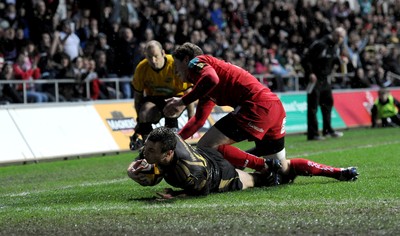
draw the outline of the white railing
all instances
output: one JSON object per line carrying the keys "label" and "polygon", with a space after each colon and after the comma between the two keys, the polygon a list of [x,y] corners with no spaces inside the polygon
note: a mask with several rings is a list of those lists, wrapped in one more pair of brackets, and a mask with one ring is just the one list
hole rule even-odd
{"label": "white railing", "polygon": [[[59,90],[60,84],[73,84],[84,83],[86,92],[87,99],[90,99],[90,81],[77,82],[76,80],[72,79],[40,79],[36,80],[0,80],[0,85],[3,84],[9,84],[22,85],[22,94],[24,103],[28,103],[27,98],[27,87],[28,85],[37,84],[53,84],[55,87],[55,92],[54,96],[55,98],[55,102],[60,102],[60,95]],[[115,90],[119,93],[120,84],[118,83],[123,82],[129,82],[132,80],[128,78],[104,78],[99,80],[103,81],[101,82],[110,83],[114,83],[115,87]],[[117,97],[119,97],[118,95],[117,93]]]}
{"label": "white railing", "polygon": [[[53,84],[55,87],[55,102],[60,102],[60,98],[59,89],[60,84],[72,84],[85,83],[85,86],[87,99],[90,99],[90,81],[77,82],[76,80],[72,79],[40,79],[38,80],[31,80],[27,81],[15,80],[0,80],[0,84],[16,84],[14,85],[22,84],[22,94],[24,103],[28,103],[27,98],[27,85],[34,84]],[[290,91],[300,91],[300,85],[299,81],[304,75],[300,74],[296,74],[281,76],[278,77],[272,74],[255,74],[254,76],[262,82],[262,83],[267,85],[265,80],[269,81],[275,78],[289,79],[287,78],[293,79],[293,89]],[[116,99],[120,98],[120,82],[129,82],[132,80],[129,78],[103,78],[99,80],[109,84],[113,84],[116,92]],[[354,73],[343,74],[339,73],[335,73],[331,76],[339,78],[348,78],[354,76]],[[400,75],[395,74],[389,71],[387,76],[400,80]]]}

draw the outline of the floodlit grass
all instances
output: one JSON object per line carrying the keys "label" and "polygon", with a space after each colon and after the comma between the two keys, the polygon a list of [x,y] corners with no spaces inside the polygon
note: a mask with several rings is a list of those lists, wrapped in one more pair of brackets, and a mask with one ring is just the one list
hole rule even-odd
{"label": "floodlit grass", "polygon": [[[400,129],[359,129],[346,131],[343,138],[308,143],[303,135],[288,136],[286,140],[288,158],[301,157],[338,167],[357,166],[361,177],[355,182],[340,182],[333,179],[321,177],[298,177],[294,184],[268,188],[256,188],[243,191],[209,195],[205,197],[190,198],[159,202],[154,200],[155,193],[169,186],[164,182],[154,187],[141,187],[126,177],[126,168],[135,155],[130,153],[113,156],[108,156],[0,167],[0,235],[397,235],[400,229],[400,187],[398,170],[400,165],[399,151]],[[240,143],[240,147],[244,149],[252,146],[248,143]]]}

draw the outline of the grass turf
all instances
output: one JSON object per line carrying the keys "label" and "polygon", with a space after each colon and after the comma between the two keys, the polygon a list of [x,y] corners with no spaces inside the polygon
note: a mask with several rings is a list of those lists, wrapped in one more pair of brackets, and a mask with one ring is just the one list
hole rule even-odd
{"label": "grass turf", "polygon": [[[154,187],[141,187],[126,177],[126,167],[136,154],[130,153],[64,161],[45,162],[34,164],[6,166],[0,167],[0,235],[188,235],[368,235],[395,235],[400,229],[400,201],[398,171],[400,160],[398,156],[400,135],[399,129],[394,128],[386,129],[358,129],[345,131],[345,137],[317,142],[307,142],[304,135],[292,135],[287,137],[286,142],[287,153],[289,158],[299,157],[338,167],[357,166],[361,177],[355,182],[340,182],[333,179],[321,177],[298,177],[293,184],[269,188],[256,188],[242,191],[219,194],[212,194],[206,197],[187,198],[161,202],[154,200],[155,193],[168,186],[164,181]],[[237,145],[244,149],[251,147],[251,143],[244,142]]]}

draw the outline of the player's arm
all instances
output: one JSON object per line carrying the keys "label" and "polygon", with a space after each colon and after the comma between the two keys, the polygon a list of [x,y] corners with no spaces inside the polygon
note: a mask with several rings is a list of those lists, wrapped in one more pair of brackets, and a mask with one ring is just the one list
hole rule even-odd
{"label": "player's arm", "polygon": [[161,181],[163,177],[160,171],[160,170],[156,165],[147,163],[147,162],[143,157],[143,155],[142,151],[141,151],[138,157],[128,166],[127,171],[127,175],[133,180],[139,184],[143,186],[153,186],[157,184]]}
{"label": "player's arm", "polygon": [[134,96],[134,104],[136,112],[139,118],[139,114],[138,114],[143,103],[144,92],[145,86],[144,86],[146,75],[145,77],[144,71],[145,64],[143,59],[136,68],[133,76],[131,82],[132,88],[133,86]]}
{"label": "player's arm", "polygon": [[[195,109],[194,102],[191,103],[187,105],[186,106],[186,107],[188,118],[189,119],[193,117],[195,113]],[[189,93],[192,89],[193,88],[188,88],[190,89],[186,90],[184,94],[185,94]]]}
{"label": "player's arm", "polygon": [[164,108],[163,113],[168,117],[177,117],[182,113],[186,106],[205,96],[212,91],[219,82],[219,78],[214,69],[210,66],[204,66],[200,72],[201,74],[200,78],[197,82],[192,91],[180,98],[178,97],[173,97],[166,100],[168,104]]}
{"label": "player's arm", "polygon": [[200,175],[196,176],[192,175],[187,180],[186,184],[185,189],[177,190],[173,190],[172,188],[168,188],[164,189],[164,192],[158,192],[157,195],[162,199],[166,199],[179,198],[191,196],[204,196],[209,194],[210,193],[208,184],[207,183],[207,172],[205,168],[205,166],[200,173],[196,173]]}
{"label": "player's arm", "polygon": [[201,74],[200,78],[197,82],[193,89],[188,93],[182,97],[182,103],[186,105],[192,103],[200,98],[205,96],[211,92],[217,85],[219,82],[219,78],[215,70],[210,66],[205,66],[200,72]]}
{"label": "player's arm", "polygon": [[200,99],[198,103],[195,115],[191,118],[189,120],[183,128],[179,131],[179,135],[184,139],[188,139],[190,137],[202,127],[205,123],[212,110],[215,105],[215,103],[210,100],[206,99]]}
{"label": "player's arm", "polygon": [[171,188],[165,188],[163,192],[158,192],[156,193],[160,199],[165,200],[176,198],[180,198],[187,197],[188,195],[185,190],[174,190]]}

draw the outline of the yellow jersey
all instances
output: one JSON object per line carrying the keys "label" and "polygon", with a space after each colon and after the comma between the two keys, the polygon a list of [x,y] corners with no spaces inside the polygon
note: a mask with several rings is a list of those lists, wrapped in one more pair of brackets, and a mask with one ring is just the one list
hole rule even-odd
{"label": "yellow jersey", "polygon": [[167,97],[178,96],[182,96],[184,93],[184,91],[193,86],[191,83],[183,82],[175,72],[174,65],[174,60],[171,54],[164,55],[166,59],[165,66],[160,70],[154,70],[150,65],[147,59],[143,59],[137,66],[133,77],[132,84],[135,91],[142,93],[146,96],[163,96]]}

